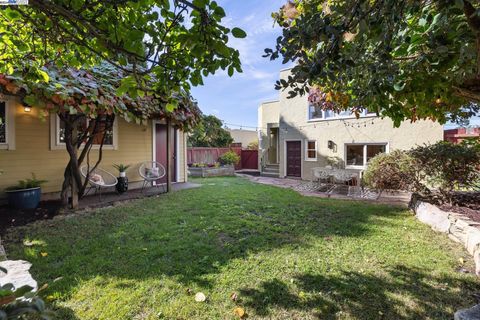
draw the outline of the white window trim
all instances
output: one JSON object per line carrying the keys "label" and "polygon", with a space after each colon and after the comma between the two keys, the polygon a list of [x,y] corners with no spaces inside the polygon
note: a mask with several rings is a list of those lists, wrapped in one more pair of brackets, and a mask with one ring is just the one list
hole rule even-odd
{"label": "white window trim", "polygon": [[[307,122],[314,122],[331,121],[343,119],[357,119],[357,118],[354,114],[350,115],[338,116],[330,117],[326,118],[325,115],[326,111],[322,110],[322,117],[320,118],[310,118],[310,105],[308,105],[307,108]],[[360,118],[369,118],[378,117],[376,113],[369,113],[366,109],[361,113]]]}
{"label": "white window trim", "polygon": [[13,98],[7,97],[3,97],[0,101],[5,102],[5,111],[6,117],[5,121],[6,127],[6,143],[0,143],[0,150],[15,150],[16,146],[15,135],[15,108],[16,106],[14,102]]}
{"label": "white window trim", "polygon": [[[344,146],[344,158],[345,168],[348,169],[365,169],[367,166],[367,145],[380,145],[385,146],[385,153],[389,153],[389,143],[385,142],[360,142],[358,143],[345,143]],[[351,145],[363,145],[363,156],[364,164],[362,165],[347,165],[347,147]]]}
{"label": "white window trim", "polygon": [[[318,144],[317,140],[315,140],[305,139],[305,144],[304,142],[305,148],[305,161],[317,161],[318,157]],[[312,149],[308,149],[308,143],[310,142],[314,142],[315,144],[315,158],[309,158],[308,155],[308,151]]]}
{"label": "white window trim", "polygon": [[[50,114],[50,150],[65,150],[66,148],[65,143],[60,143],[59,139],[60,119],[57,114]],[[112,127],[113,133],[113,145],[103,145],[103,150],[118,150],[119,145],[118,142],[118,119],[116,116]],[[101,147],[98,145],[93,145],[92,148],[93,150],[97,150]]]}

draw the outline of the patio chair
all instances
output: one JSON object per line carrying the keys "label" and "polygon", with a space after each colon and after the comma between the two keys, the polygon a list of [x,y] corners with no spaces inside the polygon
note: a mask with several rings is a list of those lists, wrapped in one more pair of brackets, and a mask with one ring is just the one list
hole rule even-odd
{"label": "patio chair", "polygon": [[[161,164],[155,161],[148,161],[142,163],[139,168],[139,174],[144,180],[142,188],[142,194],[145,187],[149,182],[153,188],[154,182],[165,177],[166,173],[165,167]],[[162,185],[162,191],[166,193],[165,184],[156,184],[156,186]]]}
{"label": "patio chair", "polygon": [[86,194],[90,193],[90,190],[95,189],[95,194],[99,193],[99,197],[101,201],[102,189],[108,188],[115,187],[117,183],[117,179],[114,175],[107,171],[100,168],[95,169],[88,174],[89,170],[88,166],[82,166],[80,170],[83,177],[87,180],[87,174],[88,176],[88,180],[90,187]]}

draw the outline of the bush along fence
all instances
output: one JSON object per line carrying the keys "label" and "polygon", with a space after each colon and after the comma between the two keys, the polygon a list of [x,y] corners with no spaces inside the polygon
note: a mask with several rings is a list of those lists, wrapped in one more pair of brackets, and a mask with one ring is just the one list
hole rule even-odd
{"label": "bush along fence", "polygon": [[243,151],[241,147],[234,146],[227,148],[220,148],[198,147],[192,147],[187,149],[187,162],[190,167],[194,164],[200,164],[213,167],[219,160],[222,156],[230,151],[234,152],[240,157],[240,161],[235,165],[235,170],[247,169],[251,169],[255,170],[258,169],[258,150],[244,150]]}

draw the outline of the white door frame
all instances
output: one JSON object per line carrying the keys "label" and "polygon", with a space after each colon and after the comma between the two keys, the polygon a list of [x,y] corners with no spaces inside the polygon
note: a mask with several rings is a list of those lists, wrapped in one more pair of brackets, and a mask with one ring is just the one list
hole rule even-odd
{"label": "white door frame", "polygon": [[[179,129],[174,129],[175,134],[175,138],[174,140],[176,145],[174,147],[176,150],[176,162],[175,179],[176,181],[172,183],[179,183],[179,175],[180,163],[179,150]],[[157,124],[166,125],[165,121],[157,120],[152,120],[152,161],[156,161],[156,126]],[[154,181],[155,186],[156,185],[156,181]],[[166,170],[168,170],[167,167]]]}
{"label": "white door frame", "polygon": [[[288,177],[287,174],[287,142],[291,142],[300,141],[301,145],[301,150],[303,150],[304,144],[302,140],[300,139],[285,139],[284,142],[284,153],[283,151],[284,157],[284,166],[283,164],[284,169],[284,173],[283,178]],[[301,166],[300,171],[301,175],[300,178],[303,179],[303,158],[301,153]],[[295,178],[297,177],[292,177]]]}

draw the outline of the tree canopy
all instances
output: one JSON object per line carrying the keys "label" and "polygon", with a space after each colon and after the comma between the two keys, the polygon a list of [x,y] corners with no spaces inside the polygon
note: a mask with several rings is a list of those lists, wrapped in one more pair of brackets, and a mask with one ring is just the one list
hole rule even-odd
{"label": "tree canopy", "polygon": [[391,117],[396,125],[405,120],[430,119],[445,122],[449,120],[460,121],[478,112],[480,99],[480,8],[476,0],[423,0],[419,1],[403,0],[327,0],[296,0],[288,2],[279,12],[273,14],[275,20],[283,29],[283,34],[278,39],[274,49],[265,49],[265,57],[272,59],[282,58],[284,63],[295,62],[290,76],[277,82],[276,88],[290,90],[290,97],[311,92],[313,102],[326,109],[343,110],[351,109],[357,114],[364,109],[374,110],[383,116]]}
{"label": "tree canopy", "polygon": [[[60,0],[52,1],[30,0],[28,6],[3,6],[0,11],[0,73],[8,75],[19,76],[26,80],[49,82],[50,74],[43,68],[48,65],[54,65],[61,69],[65,68],[90,69],[105,61],[123,72],[123,78],[116,91],[121,95],[128,91],[130,96],[134,97],[150,90],[174,103],[177,99],[172,94],[184,91],[188,93],[191,85],[195,86],[203,83],[203,77],[214,73],[219,69],[227,70],[229,75],[241,71],[239,52],[227,45],[230,36],[245,38],[245,32],[238,28],[229,29],[221,24],[226,12],[213,0],[146,0],[136,1],[114,0],[103,1],[97,0]],[[152,75],[158,80],[153,82]]]}
{"label": "tree canopy", "polygon": [[20,97],[24,104],[40,108],[43,112],[40,116],[45,116],[51,113],[77,115],[82,115],[93,119],[101,115],[117,115],[129,121],[139,121],[155,118],[159,119],[166,118],[170,119],[175,126],[184,129],[190,129],[200,120],[201,112],[196,103],[189,94],[183,91],[171,94],[176,100],[167,100],[151,91],[137,95],[126,92],[118,96],[117,92],[125,75],[124,71],[105,62],[88,70],[78,70],[74,68],[66,68],[60,69],[53,65],[41,70],[50,78],[48,82],[31,80],[27,77],[0,75],[0,92]]}
{"label": "tree canopy", "polygon": [[196,147],[227,147],[234,141],[229,131],[223,128],[223,124],[222,121],[213,115],[203,115],[199,123],[192,131],[188,139],[189,146]]}

